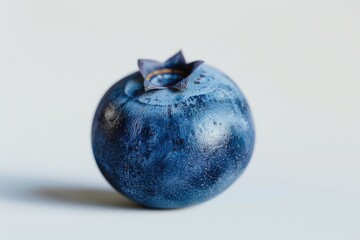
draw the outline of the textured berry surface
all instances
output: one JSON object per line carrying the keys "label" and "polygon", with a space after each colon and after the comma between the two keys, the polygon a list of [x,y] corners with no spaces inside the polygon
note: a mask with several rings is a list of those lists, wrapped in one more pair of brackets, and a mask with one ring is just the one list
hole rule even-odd
{"label": "textured berry surface", "polygon": [[253,122],[250,110],[246,100],[236,85],[225,74],[203,63],[189,76],[186,88],[181,91],[167,89],[144,91],[144,79],[139,71],[121,80],[109,89],[102,99],[95,114],[92,131],[92,145],[96,161],[101,171],[109,183],[120,192],[141,205],[154,208],[179,208],[203,202],[219,194],[234,182],[240,175],[247,165],[252,155],[255,139]]}

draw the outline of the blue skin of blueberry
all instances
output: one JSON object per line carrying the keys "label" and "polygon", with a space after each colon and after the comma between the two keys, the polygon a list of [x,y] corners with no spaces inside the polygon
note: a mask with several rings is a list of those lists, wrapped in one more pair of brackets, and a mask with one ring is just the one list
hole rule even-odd
{"label": "blue skin of blueberry", "polygon": [[140,73],[136,72],[115,83],[106,93],[102,99],[96,111],[92,128],[92,145],[95,158],[99,168],[109,183],[121,193],[141,205],[152,208],[168,209],[185,207],[203,202],[212,198],[225,190],[239,177],[249,163],[253,151],[255,139],[254,125],[249,106],[244,96],[234,82],[221,72],[203,63],[190,75],[188,84],[184,90],[180,91],[167,89],[144,91],[144,79]]}

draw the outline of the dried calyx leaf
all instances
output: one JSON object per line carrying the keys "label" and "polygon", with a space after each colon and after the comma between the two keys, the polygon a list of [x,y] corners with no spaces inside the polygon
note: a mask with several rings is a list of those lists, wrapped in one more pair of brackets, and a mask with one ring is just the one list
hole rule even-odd
{"label": "dried calyx leaf", "polygon": [[143,59],[139,59],[138,62],[139,70],[144,79],[144,87],[145,91],[160,89],[172,88],[173,89],[182,90],[186,88],[189,80],[189,76],[194,72],[196,68],[200,66],[204,61],[195,61],[190,63],[186,63],[185,59],[181,51],[179,52],[167,60],[163,63],[153,60]]}

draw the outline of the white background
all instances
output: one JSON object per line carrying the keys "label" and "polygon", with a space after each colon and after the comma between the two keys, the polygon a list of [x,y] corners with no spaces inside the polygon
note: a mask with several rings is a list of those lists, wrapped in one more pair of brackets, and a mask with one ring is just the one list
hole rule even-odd
{"label": "white background", "polygon": [[[251,239],[360,239],[360,138],[360,2],[356,0],[298,0],[199,1],[195,0],[109,1],[96,1],[0,0],[0,239]],[[136,70],[138,58],[166,59],[181,48],[189,61],[201,59],[225,72],[234,79],[245,94],[252,108],[257,130],[256,148],[250,165],[237,182],[222,195],[204,204],[186,209],[167,211],[157,211],[138,208],[111,189],[99,172],[92,155],[90,140],[91,124],[95,109],[104,92],[117,80]]]}

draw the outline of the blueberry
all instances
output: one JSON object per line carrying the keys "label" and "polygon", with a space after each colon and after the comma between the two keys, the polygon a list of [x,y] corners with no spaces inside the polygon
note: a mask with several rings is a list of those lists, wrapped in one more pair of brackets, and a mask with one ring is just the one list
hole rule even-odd
{"label": "blueberry", "polygon": [[95,113],[92,130],[92,143],[95,159],[103,175],[112,186],[127,197],[144,206],[154,208],[180,208],[203,202],[219,194],[232,184],[241,174],[248,164],[253,151],[255,138],[254,127],[250,109],[244,96],[232,80],[216,69],[198,61],[187,64],[181,52],[163,63],[152,60],[139,60],[139,71],[132,74],[119,81],[108,90],[102,99]]}

